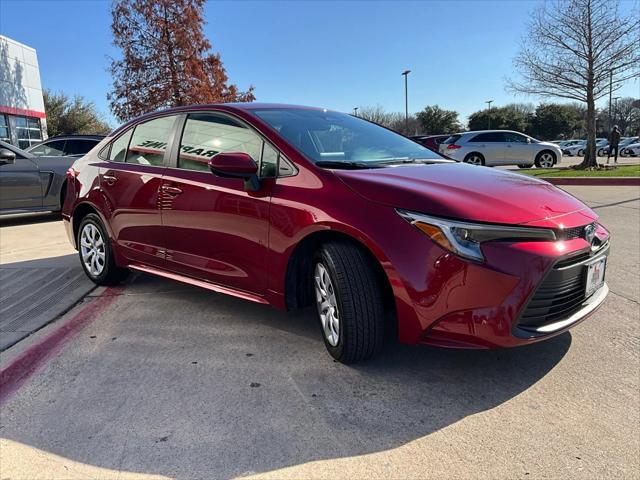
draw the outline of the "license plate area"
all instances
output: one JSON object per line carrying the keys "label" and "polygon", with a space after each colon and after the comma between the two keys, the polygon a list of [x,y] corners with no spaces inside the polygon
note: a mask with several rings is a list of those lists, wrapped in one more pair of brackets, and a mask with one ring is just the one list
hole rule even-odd
{"label": "license plate area", "polygon": [[606,256],[586,265],[587,269],[586,276],[585,297],[589,297],[604,284],[606,265]]}

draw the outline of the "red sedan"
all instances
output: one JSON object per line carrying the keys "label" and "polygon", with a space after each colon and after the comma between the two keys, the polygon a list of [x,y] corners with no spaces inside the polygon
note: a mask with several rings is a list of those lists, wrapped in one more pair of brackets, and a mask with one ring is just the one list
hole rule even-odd
{"label": "red sedan", "polygon": [[380,351],[386,339],[448,347],[485,348],[525,345],[562,333],[595,310],[606,297],[605,271],[610,236],[593,211],[572,196],[543,181],[518,174],[448,161],[411,140],[357,117],[322,109],[262,104],[231,104],[182,107],[146,115],[116,130],[70,169],[64,212],[65,225],[87,275],[100,286],[119,282],[132,270],[151,273],[282,309],[296,309],[315,304],[324,341],[331,356],[344,363],[366,359]]}

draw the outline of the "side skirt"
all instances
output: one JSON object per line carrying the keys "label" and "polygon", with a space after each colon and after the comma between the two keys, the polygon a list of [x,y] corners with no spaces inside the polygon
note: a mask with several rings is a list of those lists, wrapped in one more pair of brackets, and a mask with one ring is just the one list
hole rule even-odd
{"label": "side skirt", "polygon": [[184,283],[196,286],[220,293],[232,296],[257,303],[264,304],[269,304],[269,302],[263,297],[250,293],[238,290],[185,276],[175,273],[169,272],[145,265],[137,264],[129,264],[128,268],[146,273],[148,273]]}

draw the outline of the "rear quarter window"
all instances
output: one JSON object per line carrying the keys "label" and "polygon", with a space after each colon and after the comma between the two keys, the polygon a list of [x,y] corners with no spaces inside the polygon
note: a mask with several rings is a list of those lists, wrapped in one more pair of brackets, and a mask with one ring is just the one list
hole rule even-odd
{"label": "rear quarter window", "polygon": [[461,138],[461,135],[452,135],[445,139],[442,143],[445,144],[453,144]]}

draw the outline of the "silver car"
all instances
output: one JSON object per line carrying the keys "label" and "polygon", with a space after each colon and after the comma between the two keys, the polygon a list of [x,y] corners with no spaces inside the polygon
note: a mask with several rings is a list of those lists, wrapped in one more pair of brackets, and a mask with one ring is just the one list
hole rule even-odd
{"label": "silver car", "polygon": [[69,156],[38,157],[5,142],[0,140],[0,214],[54,211],[60,211],[64,202],[64,197],[66,190],[66,172],[77,158]]}
{"label": "silver car", "polygon": [[503,165],[516,165],[522,168],[527,168],[533,166],[548,168],[560,163],[562,158],[562,149],[554,143],[540,141],[519,132],[504,130],[487,130],[466,132],[452,135],[440,145],[440,153],[455,160],[478,165],[494,166]]}

